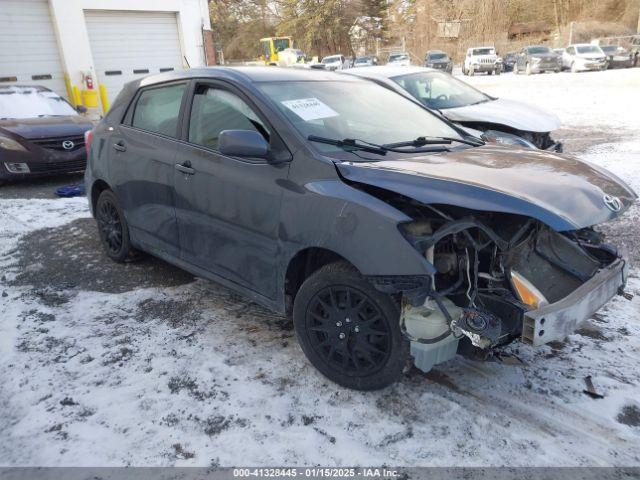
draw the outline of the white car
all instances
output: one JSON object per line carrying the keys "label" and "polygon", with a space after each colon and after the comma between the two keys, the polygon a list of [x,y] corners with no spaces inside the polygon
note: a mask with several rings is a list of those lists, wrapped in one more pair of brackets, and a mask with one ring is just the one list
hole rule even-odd
{"label": "white car", "polygon": [[399,66],[411,66],[409,54],[405,53],[393,53],[395,54],[390,54],[387,63],[388,65]]}
{"label": "white car", "polygon": [[527,148],[535,148],[561,152],[562,144],[552,139],[551,133],[560,127],[560,122],[557,116],[538,107],[517,101],[496,98],[488,95],[461,81],[451,75],[436,69],[421,67],[374,66],[360,69],[352,69],[343,73],[368,79],[418,102],[428,109],[465,128],[475,130],[487,140],[505,144],[517,145]]}
{"label": "white car", "polygon": [[596,70],[607,70],[607,60],[606,55],[599,46],[591,44],[572,44],[565,49],[562,56],[562,64],[564,69],[569,69],[573,72]]}
{"label": "white car", "polygon": [[342,54],[333,55],[324,57],[321,62],[325,69],[331,71],[342,70],[347,68],[347,63],[345,58]]}
{"label": "white car", "polygon": [[495,73],[496,75],[500,74],[502,67],[502,60],[497,54],[495,48],[491,46],[485,47],[474,47],[468,49],[462,66],[462,71],[464,75],[472,76],[476,73],[481,72],[485,72],[489,74]]}

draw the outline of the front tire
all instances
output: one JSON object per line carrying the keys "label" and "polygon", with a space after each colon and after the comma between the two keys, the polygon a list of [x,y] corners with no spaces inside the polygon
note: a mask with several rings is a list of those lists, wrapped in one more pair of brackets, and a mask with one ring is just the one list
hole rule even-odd
{"label": "front tire", "polygon": [[324,266],[310,276],[303,284],[297,294],[294,302],[293,319],[297,337],[303,351],[309,360],[324,376],[343,387],[359,390],[374,390],[383,388],[397,381],[401,376],[409,355],[409,343],[399,329],[399,309],[392,297],[377,290],[354,268],[343,261]]}
{"label": "front tire", "polygon": [[134,251],[131,245],[129,234],[129,230],[123,212],[115,195],[111,190],[105,190],[100,195],[96,204],[95,213],[100,239],[106,254],[110,258],[115,262],[122,263],[133,256]]}

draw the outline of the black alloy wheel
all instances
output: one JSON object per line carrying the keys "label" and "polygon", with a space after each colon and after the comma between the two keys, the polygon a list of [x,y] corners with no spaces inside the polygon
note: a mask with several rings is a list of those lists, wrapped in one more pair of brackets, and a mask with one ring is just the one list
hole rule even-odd
{"label": "black alloy wheel", "polygon": [[100,195],[95,207],[95,215],[98,227],[99,235],[106,254],[113,260],[117,262],[124,262],[132,255],[133,251],[130,241],[128,227],[122,211],[115,195],[111,190],[105,190]]}
{"label": "black alloy wheel", "polygon": [[410,344],[399,331],[399,307],[392,297],[377,290],[352,266],[342,261],[322,267],[305,280],[294,300],[294,323],[299,343],[310,362],[329,379],[345,387],[361,390],[372,390],[382,388],[398,380],[407,362]]}
{"label": "black alloy wheel", "polygon": [[115,205],[109,201],[104,201],[99,207],[97,214],[97,219],[99,227],[101,231],[101,235],[104,240],[107,250],[111,255],[116,254],[122,249],[122,239],[123,227]]}
{"label": "black alloy wheel", "polygon": [[382,311],[364,293],[350,286],[344,285],[328,286],[314,295],[309,305],[306,320],[306,326],[311,344],[318,355],[329,365],[347,375],[366,375],[379,371],[387,362],[391,348],[391,332],[388,324],[384,321]]}

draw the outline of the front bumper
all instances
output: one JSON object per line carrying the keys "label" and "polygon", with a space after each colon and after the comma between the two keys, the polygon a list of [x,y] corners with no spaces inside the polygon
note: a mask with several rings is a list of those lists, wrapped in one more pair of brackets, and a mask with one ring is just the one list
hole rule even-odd
{"label": "front bumper", "polygon": [[624,260],[619,259],[602,269],[588,281],[583,284],[566,297],[556,302],[537,309],[525,312],[523,321],[522,338],[523,342],[536,346],[548,343],[552,341],[560,341],[575,331],[577,326],[592,315],[605,304],[623,288],[626,282],[628,268]]}
{"label": "front bumper", "polygon": [[501,68],[499,64],[491,63],[481,63],[479,64],[472,64],[471,67],[473,68],[474,72],[486,72],[493,71],[497,70]]}
{"label": "front bumper", "polygon": [[606,68],[607,62],[603,60],[604,61],[588,61],[582,62],[577,64],[577,69],[581,71],[586,71],[601,70]]}
{"label": "front bumper", "polygon": [[531,65],[531,69],[533,73],[540,73],[548,71],[559,71],[562,67],[556,62],[552,63],[532,63]]}

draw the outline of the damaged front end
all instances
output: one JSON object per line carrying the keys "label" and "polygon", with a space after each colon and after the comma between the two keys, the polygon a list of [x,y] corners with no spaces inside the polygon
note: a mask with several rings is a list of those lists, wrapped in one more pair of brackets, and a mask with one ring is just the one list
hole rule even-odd
{"label": "damaged front end", "polygon": [[452,358],[457,352],[485,358],[491,356],[495,349],[518,339],[529,344],[538,345],[564,338],[624,287],[626,279],[625,263],[614,248],[604,242],[603,236],[591,228],[558,233],[538,220],[517,215],[501,213],[480,213],[453,207],[437,207],[413,203],[410,216],[415,220],[399,225],[402,233],[433,267],[434,273],[429,276],[399,277],[370,277],[379,290],[402,297],[401,329],[411,343],[411,353],[418,368],[427,372],[434,365]]}

